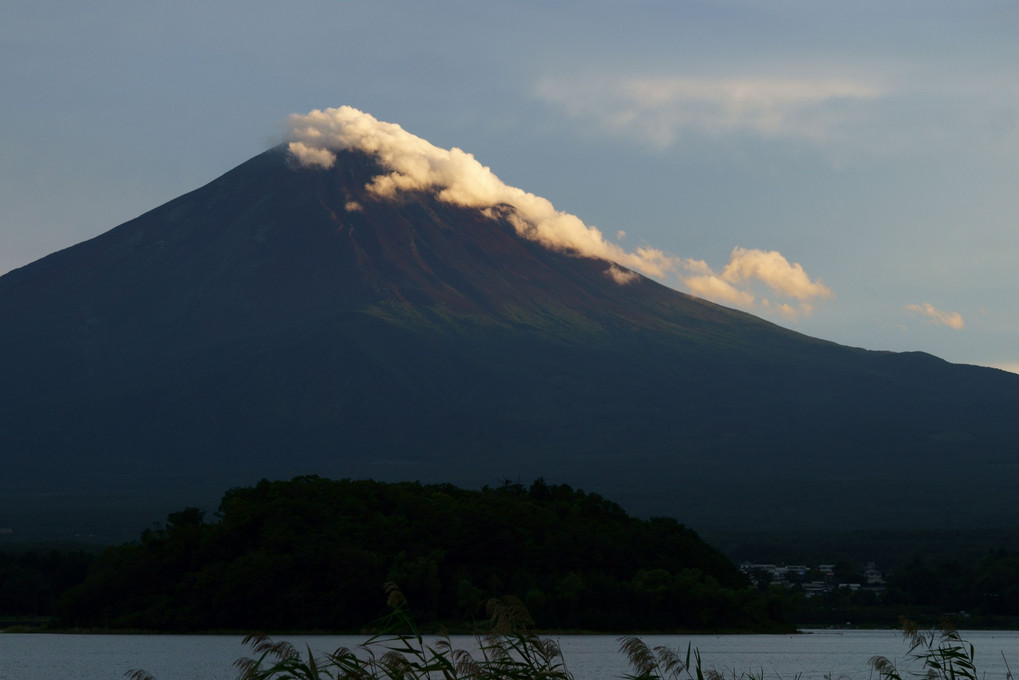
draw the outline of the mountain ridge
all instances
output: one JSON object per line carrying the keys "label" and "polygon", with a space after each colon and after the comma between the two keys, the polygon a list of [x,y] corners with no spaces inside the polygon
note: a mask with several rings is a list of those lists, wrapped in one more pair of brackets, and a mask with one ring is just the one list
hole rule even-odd
{"label": "mountain ridge", "polygon": [[[949,363],[922,353],[875,352],[815,339],[666,287],[638,274],[623,285],[610,278],[608,261],[561,252],[521,237],[502,212],[449,205],[420,190],[385,201],[364,193],[380,166],[365,152],[343,151],[329,170],[301,167],[279,146],[255,157],[209,183],[103,234],[0,277],[0,349],[5,357],[1,426],[11,447],[1,485],[8,495],[119,491],[137,496],[166,491],[178,502],[200,486],[214,499],[227,487],[263,477],[310,473],[479,484],[544,476],[617,497],[632,510],[706,524],[831,521],[843,526],[881,524],[904,474],[930,476],[929,488],[994,484],[981,523],[1006,510],[1013,485],[1000,479],[1019,429],[1010,416],[1019,404],[1019,376]],[[773,494],[803,486],[800,497],[766,510],[717,496],[724,491]],[[921,521],[931,504],[912,491],[909,522]],[[956,457],[977,470],[961,475],[934,474]],[[963,507],[954,501],[940,511],[948,518]]]}

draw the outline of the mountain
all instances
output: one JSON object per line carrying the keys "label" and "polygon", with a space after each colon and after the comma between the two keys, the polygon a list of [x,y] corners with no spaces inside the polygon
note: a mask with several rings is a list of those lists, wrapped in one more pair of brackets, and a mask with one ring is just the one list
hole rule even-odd
{"label": "mountain", "polygon": [[453,205],[430,192],[408,189],[395,200],[363,200],[364,187],[386,170],[376,155],[342,150],[328,169],[300,166],[283,146],[257,156],[212,182],[93,239],[0,277],[0,435],[3,469],[0,492],[0,522],[26,534],[128,535],[184,504],[214,503],[227,487],[299,474],[478,485],[543,477],[605,494],[637,514],[669,515],[699,527],[877,527],[1017,524],[1019,376],[992,369],[951,364],[921,353],[872,352],[817,340],[637,277],[624,285],[611,278],[607,261],[558,251],[520,236],[510,208],[491,210]]}

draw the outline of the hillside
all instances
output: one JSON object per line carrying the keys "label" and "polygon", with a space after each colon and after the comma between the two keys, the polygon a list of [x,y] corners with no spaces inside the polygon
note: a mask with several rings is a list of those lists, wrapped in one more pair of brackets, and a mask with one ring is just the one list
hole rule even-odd
{"label": "hillside", "polygon": [[754,590],[736,568],[689,529],[671,519],[637,520],[603,497],[537,480],[528,489],[516,484],[470,492],[450,485],[391,484],[306,477],[231,490],[224,496],[216,521],[207,522],[195,508],[170,514],[166,526],[142,533],[141,541],[108,549],[92,568],[89,578],[66,595],[59,625],[166,630],[356,630],[385,613],[384,582],[398,583],[419,620],[464,625],[485,618],[483,604],[489,599],[511,594],[525,603],[537,626],[610,631],[633,629],[778,629],[784,625],[769,608],[770,599]]}
{"label": "hillside", "polygon": [[407,191],[394,201],[364,201],[364,187],[380,171],[376,158],[357,151],[342,152],[330,169],[298,167],[283,147],[264,152],[207,185],[112,230],[0,277],[0,393],[4,470],[0,483],[0,509],[20,536],[83,534],[121,541],[164,513],[187,504],[212,507],[222,488],[302,474],[479,486],[542,476],[610,495],[633,513],[674,516],[699,529],[799,527],[840,528],[1019,524],[1014,500],[1019,376],[985,368],[953,365],[925,354],[877,352],[838,346],[672,290],[641,276],[622,286],[607,275],[608,262],[550,249],[516,233],[511,214],[454,206],[425,191]]}

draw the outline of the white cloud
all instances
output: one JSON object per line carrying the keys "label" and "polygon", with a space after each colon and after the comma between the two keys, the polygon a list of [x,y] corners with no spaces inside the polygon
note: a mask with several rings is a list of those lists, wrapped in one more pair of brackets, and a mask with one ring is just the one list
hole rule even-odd
{"label": "white cloud", "polygon": [[656,276],[663,276],[678,266],[679,259],[654,248],[639,248],[632,253],[606,240],[597,228],[584,224],[578,217],[555,209],[548,200],[504,183],[470,154],[458,148],[441,149],[391,123],[379,121],[370,115],[348,106],[290,116],[290,151],[303,165],[328,168],[335,162],[335,151],[358,150],[372,154],[388,172],[374,177],[366,188],[369,195],[377,199],[391,199],[405,191],[426,191],[434,193],[439,200],[463,206],[478,208],[507,219],[521,235],[555,249],[607,260]]}
{"label": "white cloud", "polygon": [[681,277],[681,279],[691,292],[698,296],[719,302],[747,308],[753,307],[755,299],[754,293],[745,290],[741,290],[713,274]]}
{"label": "white cloud", "polygon": [[731,252],[729,261],[719,275],[703,260],[684,260],[684,267],[689,274],[679,277],[692,292],[705,298],[746,308],[753,308],[757,297],[753,289],[756,284],[763,284],[774,293],[792,298],[798,301],[795,306],[787,302],[762,299],[761,307],[774,311],[786,319],[794,320],[802,316],[808,316],[815,310],[809,300],[831,298],[832,291],[818,279],[811,279],[799,263],[791,263],[777,251],[767,251],[737,247]]}
{"label": "white cloud", "polygon": [[778,251],[766,251],[736,247],[731,254],[730,259],[721,276],[723,280],[735,284],[756,279],[764,283],[774,290],[801,301],[816,298],[827,298],[832,296],[831,290],[819,280],[811,280],[799,263],[790,263]]}
{"label": "white cloud", "polygon": [[640,276],[633,271],[621,268],[613,264],[605,272],[610,278],[618,284],[623,285],[635,282]]}
{"label": "white cloud", "polygon": [[836,134],[844,119],[844,104],[879,98],[884,90],[873,83],[843,78],[745,78],[707,79],[676,77],[601,77],[584,79],[544,79],[537,86],[537,96],[557,105],[569,116],[593,121],[605,130],[640,137],[659,147],[671,146],[684,132],[693,131],[715,135],[742,132],[770,138],[777,137],[805,138],[815,142],[823,142]]}
{"label": "white cloud", "polygon": [[906,306],[906,310],[925,316],[932,323],[941,324],[960,331],[964,326],[964,322],[962,316],[957,312],[945,312],[938,309],[928,302],[921,304],[910,304]]}
{"label": "white cloud", "polygon": [[788,303],[775,303],[765,298],[762,302],[762,306],[767,309],[772,309],[781,316],[789,320],[794,321],[802,316],[808,316],[812,313],[813,309],[811,305],[805,304],[795,307]]}
{"label": "white cloud", "polygon": [[[661,278],[674,273],[693,294],[751,310],[755,305],[754,284],[762,284],[775,295],[791,298],[797,303],[764,300],[761,306],[791,320],[812,312],[811,300],[830,297],[832,292],[818,279],[811,279],[799,263],[791,263],[778,252],[735,247],[725,268],[718,274],[702,260],[685,259],[645,245],[630,251],[606,240],[597,228],[584,224],[577,216],[556,210],[547,199],[505,184],[470,154],[458,148],[443,150],[391,123],[381,122],[365,112],[346,106],[290,116],[290,151],[302,165],[329,169],[335,164],[337,151],[357,150],[372,154],[383,170],[366,185],[364,198],[348,203],[348,210],[360,208],[364,200],[394,200],[403,192],[423,191],[432,193],[438,200],[482,210],[485,214],[507,220],[521,236],[538,242],[550,248],[609,261],[608,276],[621,285],[635,281],[637,275],[624,267]],[[616,236],[622,239],[626,232],[618,231]]]}

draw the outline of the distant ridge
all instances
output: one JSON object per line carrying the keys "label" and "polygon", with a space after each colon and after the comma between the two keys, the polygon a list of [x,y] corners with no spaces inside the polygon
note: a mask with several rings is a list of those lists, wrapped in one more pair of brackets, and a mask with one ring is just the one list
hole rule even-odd
{"label": "distant ridge", "polygon": [[98,534],[120,539],[182,505],[216,501],[229,486],[300,474],[479,485],[541,477],[604,493],[638,514],[671,515],[695,527],[838,527],[1017,524],[1019,377],[992,369],[950,364],[922,353],[869,352],[822,341],[681,293],[637,275],[617,284],[606,260],[556,251],[520,236],[510,214],[452,205],[425,191],[407,190],[396,200],[364,200],[364,187],[381,172],[376,157],[359,151],[340,151],[329,169],[300,167],[285,147],[277,146],[194,191],[101,235],[0,277],[0,439],[3,443],[0,510],[28,535]]}

